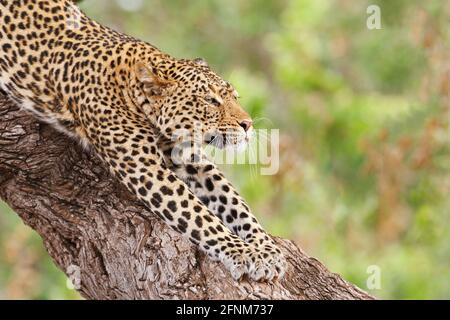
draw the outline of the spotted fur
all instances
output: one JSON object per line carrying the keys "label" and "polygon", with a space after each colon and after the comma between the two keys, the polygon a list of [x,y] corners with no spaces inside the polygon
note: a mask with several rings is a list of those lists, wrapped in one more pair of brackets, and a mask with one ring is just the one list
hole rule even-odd
{"label": "spotted fur", "polygon": [[42,120],[48,122],[93,149],[121,182],[151,210],[173,228],[187,237],[212,258],[223,262],[236,280],[247,273],[253,280],[270,280],[283,274],[286,263],[280,251],[252,214],[246,203],[215,165],[206,159],[203,153],[192,152],[191,157],[203,160],[186,163],[173,163],[171,156],[177,145],[172,136],[182,129],[194,137],[197,124],[202,134],[200,140],[194,138],[194,145],[213,141],[218,147],[245,144],[251,134],[251,121],[249,115],[240,107],[234,88],[213,72],[203,60],[178,60],[160,51],[151,45],[102,26],[87,17],[69,0],[0,0],[0,88],[20,105]]}

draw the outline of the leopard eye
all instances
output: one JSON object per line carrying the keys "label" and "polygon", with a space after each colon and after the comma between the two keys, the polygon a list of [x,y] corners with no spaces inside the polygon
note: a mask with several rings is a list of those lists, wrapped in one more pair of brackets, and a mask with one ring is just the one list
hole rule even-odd
{"label": "leopard eye", "polygon": [[208,96],[205,97],[205,100],[206,102],[215,106],[218,107],[221,105],[221,102],[217,100],[217,99],[213,97],[208,95]]}

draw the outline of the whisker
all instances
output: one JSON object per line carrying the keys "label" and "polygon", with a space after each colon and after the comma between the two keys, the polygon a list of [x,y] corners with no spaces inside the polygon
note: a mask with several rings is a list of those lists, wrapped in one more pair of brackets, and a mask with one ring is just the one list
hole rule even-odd
{"label": "whisker", "polygon": [[266,117],[255,117],[257,118],[253,119],[253,123],[254,125],[262,121],[266,121],[271,125],[273,126],[274,124],[272,120]]}

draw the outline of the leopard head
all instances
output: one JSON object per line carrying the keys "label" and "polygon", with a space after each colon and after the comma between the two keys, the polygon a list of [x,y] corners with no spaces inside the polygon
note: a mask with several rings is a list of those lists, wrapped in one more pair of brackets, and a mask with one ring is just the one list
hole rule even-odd
{"label": "leopard head", "polygon": [[203,59],[187,60],[164,59],[156,65],[151,65],[144,63],[137,63],[135,70],[137,80],[140,85],[141,91],[145,96],[151,109],[155,111],[154,126],[167,138],[172,138],[181,132],[183,135],[190,134],[194,141],[201,143],[211,144],[219,148],[231,147],[240,148],[245,147],[252,135],[252,120],[239,104],[237,91],[230,84],[214,73]]}

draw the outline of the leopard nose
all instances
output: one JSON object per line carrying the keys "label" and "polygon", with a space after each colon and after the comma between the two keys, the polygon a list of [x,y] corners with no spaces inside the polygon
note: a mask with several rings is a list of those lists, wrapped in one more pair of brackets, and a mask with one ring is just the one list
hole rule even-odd
{"label": "leopard nose", "polygon": [[241,121],[239,125],[243,128],[246,133],[252,126],[252,122],[253,124],[252,120],[246,119],[242,121]]}

